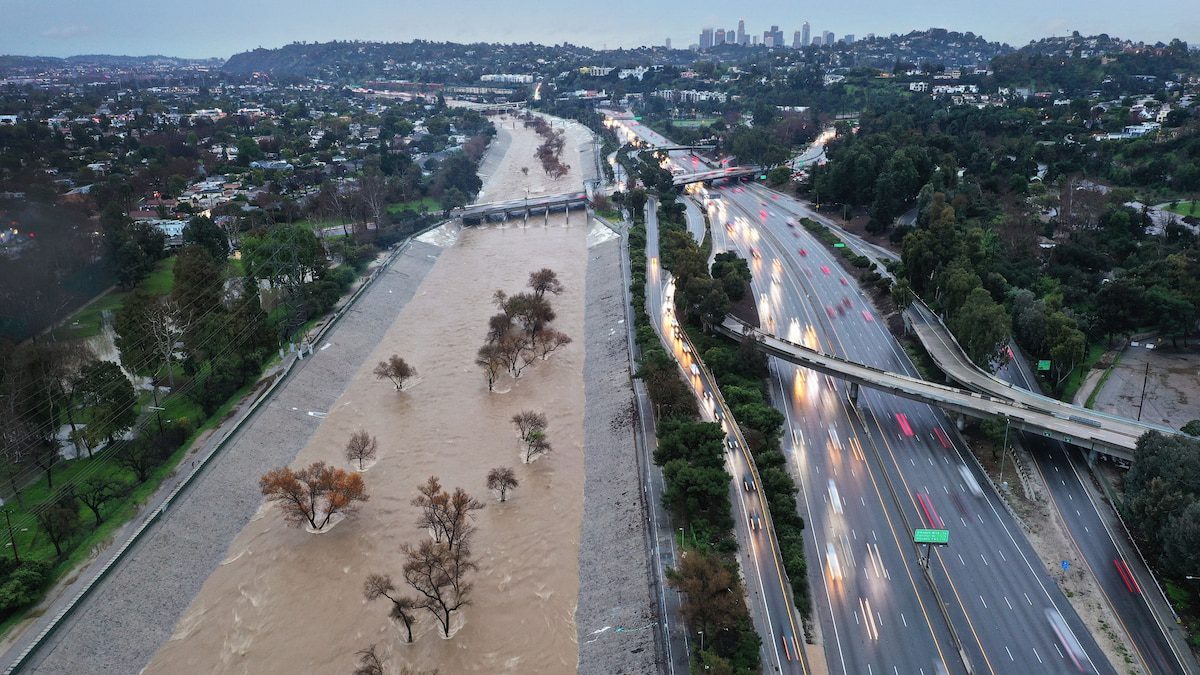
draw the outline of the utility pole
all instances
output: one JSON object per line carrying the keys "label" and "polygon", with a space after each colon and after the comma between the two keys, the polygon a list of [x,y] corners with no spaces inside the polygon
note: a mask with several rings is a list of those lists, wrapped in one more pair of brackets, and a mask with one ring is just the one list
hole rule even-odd
{"label": "utility pole", "polygon": [[19,564],[20,562],[19,554],[15,540],[14,533],[11,522],[11,512],[9,509],[5,509],[5,513],[8,531],[10,538],[10,544],[13,550],[15,562]]}
{"label": "utility pole", "polygon": [[1149,361],[1145,365],[1143,384],[1139,405],[1137,420],[1140,421],[1143,409],[1146,392],[1148,377]]}

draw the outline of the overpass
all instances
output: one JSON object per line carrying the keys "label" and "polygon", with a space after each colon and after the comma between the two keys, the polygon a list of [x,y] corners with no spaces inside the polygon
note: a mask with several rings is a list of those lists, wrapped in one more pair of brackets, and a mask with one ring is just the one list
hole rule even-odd
{"label": "overpass", "polygon": [[714,145],[661,145],[643,150],[646,151],[663,151],[665,152],[691,150],[714,150],[716,146]]}
{"label": "overpass", "polygon": [[764,170],[759,167],[748,166],[750,167],[730,167],[722,169],[685,174],[676,175],[673,180],[673,185],[680,186],[692,183],[729,179],[733,179],[758,175]]}
{"label": "overpass", "polygon": [[1065,402],[1024,389],[1002,380],[976,366],[936,314],[919,299],[910,306],[908,314],[912,329],[938,367],[953,381],[971,390],[997,398],[1008,400],[1064,418],[1080,421],[1097,428],[1120,429],[1124,435],[1139,436],[1149,430],[1169,435],[1179,434],[1176,429],[1100,412]]}
{"label": "overpass", "polygon": [[788,362],[843,379],[850,383],[850,398],[856,402],[861,385],[939,407],[952,413],[980,418],[1004,417],[1016,428],[1131,461],[1135,445],[1142,432],[1124,424],[1114,424],[1109,421],[1097,425],[1089,418],[1069,416],[1034,408],[1017,401],[964,390],[890,372],[817,351],[754,328],[731,316],[727,316],[723,323],[715,327],[717,331],[738,341],[754,338],[763,352]]}
{"label": "overpass", "polygon": [[462,220],[464,224],[473,224],[482,223],[492,220],[506,220],[511,217],[519,217],[526,218],[530,215],[562,211],[569,213],[572,208],[587,207],[588,201],[586,192],[572,192],[560,194],[533,196],[526,198],[470,205],[455,211],[453,215]]}

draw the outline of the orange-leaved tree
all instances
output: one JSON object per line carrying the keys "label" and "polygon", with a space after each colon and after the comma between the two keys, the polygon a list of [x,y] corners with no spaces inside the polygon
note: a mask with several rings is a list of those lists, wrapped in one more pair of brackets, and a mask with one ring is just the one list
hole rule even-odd
{"label": "orange-leaved tree", "polygon": [[289,524],[298,526],[307,523],[315,530],[321,530],[327,525],[333,515],[339,513],[348,514],[357,510],[359,502],[368,501],[362,476],[318,461],[296,472],[288,467],[271,470],[260,478],[260,487],[264,496],[270,501],[279,503]]}

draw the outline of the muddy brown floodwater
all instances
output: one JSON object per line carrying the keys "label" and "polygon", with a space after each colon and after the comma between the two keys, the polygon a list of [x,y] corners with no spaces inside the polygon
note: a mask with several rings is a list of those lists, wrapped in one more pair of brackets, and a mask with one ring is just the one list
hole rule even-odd
{"label": "muddy brown floodwater", "polygon": [[[350,469],[342,450],[350,433],[362,427],[379,439],[379,459],[364,475],[370,498],[360,511],[319,536],[285,525],[278,508],[265,505],[232,544],[224,562],[205,584],[145,672],[350,673],[358,650],[375,643],[392,673],[403,665],[452,673],[567,673],[577,668],[575,612],[579,583],[579,544],[583,497],[583,343],[587,225],[581,213],[566,226],[562,215],[530,220],[530,226],[472,228],[436,240],[447,247],[370,358],[364,363],[292,466],[321,460]],[[417,485],[431,474],[439,476],[447,490],[459,486],[488,503],[477,519],[478,531],[473,546],[479,565],[469,606],[460,613],[464,623],[450,640],[442,638],[433,615],[421,614],[412,646],[402,642],[402,629],[388,618],[388,601],[365,602],[362,585],[369,573],[386,573],[402,584],[400,545],[429,536],[415,527],[417,510],[409,504]],[[493,290],[520,291],[532,270],[545,266],[555,269],[567,290],[551,299],[558,316],[553,324],[576,341],[528,368],[517,381],[501,379],[502,393],[490,393],[473,357],[484,339]],[[507,153],[486,186],[491,199],[524,187],[520,165],[541,173],[532,153],[538,142],[532,131],[508,125]],[[508,418],[523,408],[546,412],[553,452],[527,466],[520,461],[519,444]],[[419,370],[419,379],[402,393],[371,375],[373,364],[396,352]],[[496,466],[513,466],[521,485],[503,505],[485,490],[486,472]],[[578,189],[575,171],[557,182],[536,176],[538,191]]]}

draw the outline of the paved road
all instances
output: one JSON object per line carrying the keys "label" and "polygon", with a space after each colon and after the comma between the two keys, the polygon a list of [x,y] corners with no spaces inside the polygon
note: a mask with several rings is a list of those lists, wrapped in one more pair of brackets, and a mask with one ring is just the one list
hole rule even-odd
{"label": "paved road", "polygon": [[[849,673],[880,671],[934,672],[936,662],[960,669],[939,620],[953,627],[975,672],[1054,671],[1075,669],[1074,659],[1087,671],[1111,672],[1095,644],[992,490],[971,490],[987,480],[960,446],[944,415],[932,407],[865,390],[857,407],[846,407],[837,382],[775,362],[780,407],[787,412],[794,441],[789,454],[800,476],[811,529],[818,537],[810,569],[823,572],[821,579],[811,578],[817,596],[838,576],[848,579],[852,567],[856,585],[845,593],[825,591],[831,617],[820,616],[830,668]],[[727,214],[718,208],[716,222],[736,222],[735,233],[716,245],[731,245],[751,260],[765,326],[795,341],[880,368],[915,375],[915,369],[878,321],[866,300],[839,272],[831,256],[802,228],[789,227],[779,208],[740,187],[720,189]],[[927,598],[914,570],[916,553],[907,543],[908,529],[931,524],[952,530],[951,547],[934,553],[930,572],[945,603],[945,613],[909,609]],[[842,478],[837,467],[848,455],[858,462],[860,479]],[[1064,618],[1056,632],[1046,610]],[[873,569],[885,570],[869,583]]]}
{"label": "paved road", "polygon": [[[943,526],[952,530],[951,547],[934,553],[933,575],[948,606],[949,617],[965,647],[970,661],[978,671],[1007,672],[1015,668],[1036,672],[1066,662],[1044,612],[1050,607],[1062,614],[1083,646],[1082,665],[1103,671],[1103,658],[1092,662],[1087,655],[1100,652],[997,498],[992,492],[973,495],[972,484],[987,484],[977,466],[964,455],[945,416],[933,407],[864,389],[855,408],[844,408],[855,436],[853,442],[841,436],[814,439],[818,449],[833,453],[839,445],[859,454],[876,483],[893,485],[899,505],[891,512],[909,527]],[[768,318],[766,327],[813,347],[879,368],[915,376],[915,369],[875,315],[870,305],[823,247],[802,228],[791,225],[771,202],[763,202],[753,193],[735,188],[721,190],[725,214],[719,220],[736,222],[730,241],[752,259],[756,278],[767,278],[758,291]],[[841,400],[841,383],[817,380],[818,389],[796,392],[798,380],[808,389],[813,376],[792,370],[783,382],[793,382],[792,404],[815,398],[804,410],[830,411],[829,399]],[[814,448],[801,445],[804,460],[818,460]],[[834,481],[840,498],[846,499],[845,491]],[[814,469],[809,483],[821,480]],[[825,387],[833,394],[821,400]]]}
{"label": "paved road", "polygon": [[[750,477],[754,490],[745,490],[743,480],[752,474],[744,440],[736,430],[727,429],[739,451],[727,453],[727,468],[733,477],[730,491],[735,517],[735,531],[739,544],[741,565],[749,599],[751,617],[763,641],[762,658],[773,673],[809,673],[807,658],[802,647],[803,633],[791,596],[771,525],[767,517],[760,483]],[[647,311],[665,348],[674,355],[686,380],[694,387],[701,401],[702,416],[711,421],[720,421],[717,411],[723,408],[717,388],[706,368],[698,368],[695,374],[689,370],[694,361],[687,339],[674,338],[673,330],[673,281],[659,263],[656,203],[652,200],[647,203]]]}
{"label": "paved road", "polygon": [[[1100,500],[1090,481],[1090,471],[1080,449],[1036,434],[1021,433],[1020,437],[1032,456],[1050,491],[1050,498],[1063,519],[1076,550],[1093,572],[1109,605],[1133,641],[1133,656],[1151,673],[1191,673],[1200,672],[1168,605],[1152,575],[1134,549],[1111,507]],[[879,260],[897,259],[892,252],[864,241],[810,210],[802,204],[780,203],[783,209],[795,215],[813,217],[838,230],[840,235],[861,253]],[[1012,345],[1017,357],[997,370],[996,377],[1023,389],[1035,389],[1033,371],[1016,346]],[[753,189],[768,200],[772,192],[757,186]],[[1121,575],[1123,571],[1133,575],[1129,581]],[[1118,570],[1117,562],[1126,567]]]}
{"label": "paved road", "polygon": [[[1032,434],[1021,434],[1021,441],[1028,449],[1050,491],[1050,498],[1066,525],[1075,547],[1091,570],[1107,602],[1133,642],[1131,651],[1148,673],[1198,673],[1197,665],[1155,579],[1131,545],[1110,507],[1100,502],[1090,482],[1090,470],[1081,450]],[[1026,359],[1017,351],[1015,358],[998,370],[997,376],[1022,388],[1034,389],[1035,379]]]}
{"label": "paved road", "polygon": [[[652,454],[656,444],[656,422],[653,407],[644,383],[641,379],[633,379],[634,389],[640,424],[640,475],[646,496],[650,552],[654,568],[653,575],[658,594],[658,610],[660,618],[665,671],[670,675],[688,673],[690,666],[690,647],[687,633],[680,616],[680,595],[666,584],[666,570],[677,565],[677,541],[669,513],[663,504],[664,482],[660,468],[652,462]],[[632,363],[636,363],[639,353],[634,334],[635,322],[631,297],[626,297],[626,320]],[[622,245],[624,249],[622,258],[623,272],[627,281],[631,279],[630,262],[627,246],[627,237],[622,237]],[[647,242],[647,259],[657,258],[657,236]],[[647,296],[656,295],[647,283]],[[625,287],[628,296],[630,284],[626,282]]]}

